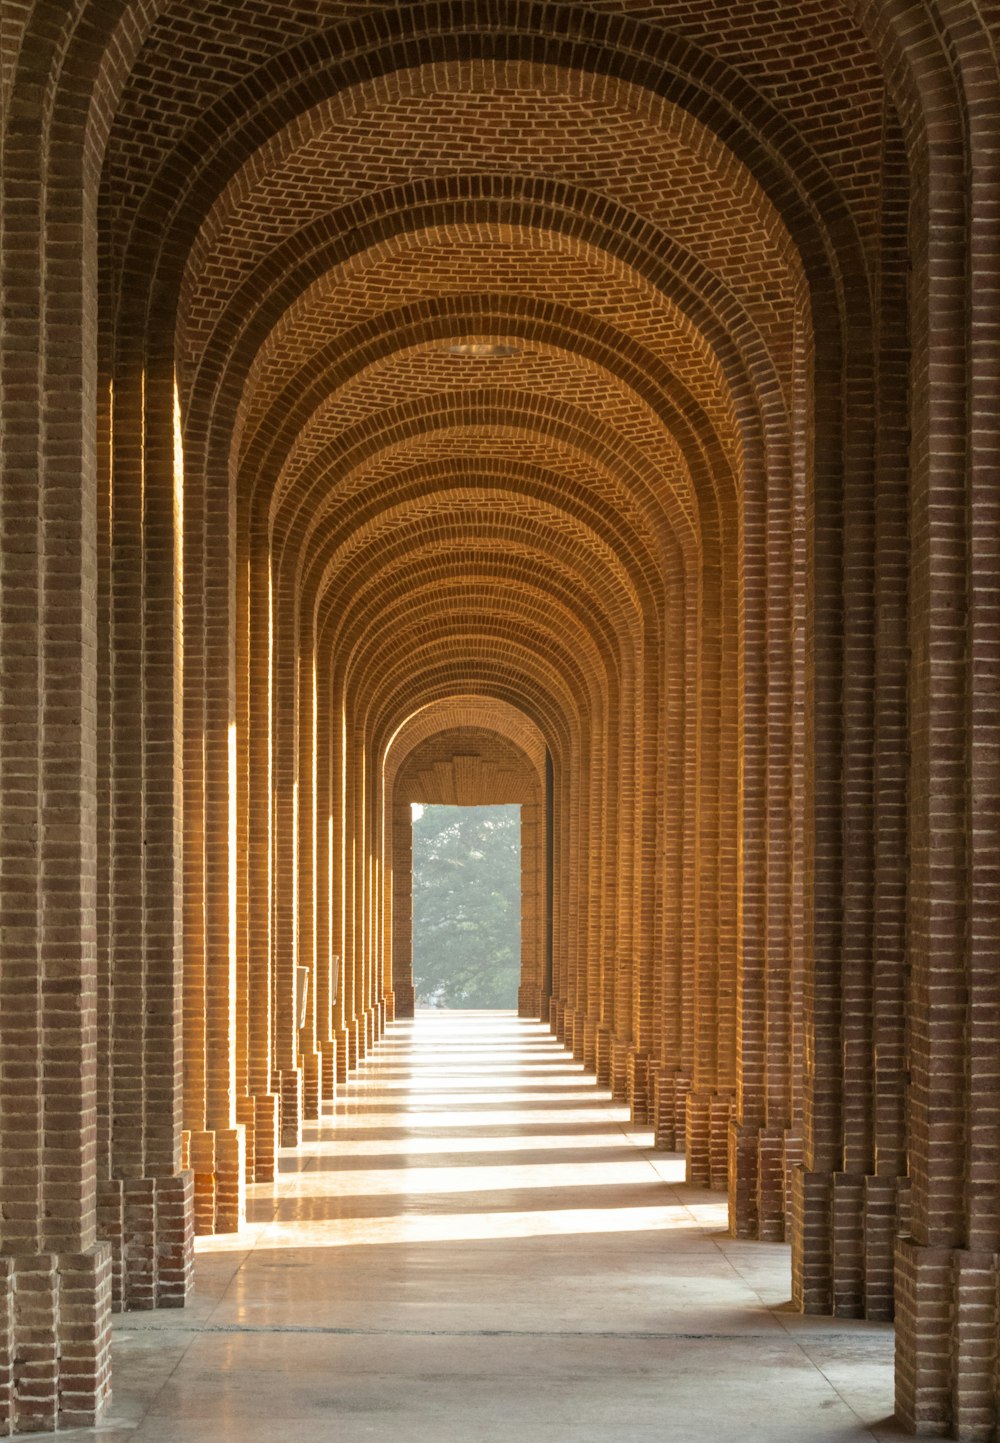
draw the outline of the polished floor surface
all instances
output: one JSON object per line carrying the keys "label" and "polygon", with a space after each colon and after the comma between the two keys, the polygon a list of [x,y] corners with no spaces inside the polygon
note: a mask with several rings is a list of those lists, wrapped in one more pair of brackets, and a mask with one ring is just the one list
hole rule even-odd
{"label": "polished floor surface", "polygon": [[681,1160],[657,1153],[542,1026],[504,1013],[423,1013],[412,1023],[396,1023],[327,1119],[309,1126],[302,1151],[283,1155],[278,1183],[252,1187],[246,1232],[198,1242],[197,1297],[184,1313],[127,1314],[116,1321],[113,1409],[102,1427],[71,1434],[123,1443],[586,1443],[833,1443],[901,1437],[892,1423],[892,1333],[888,1327],[798,1316],[790,1310],[788,1248],[735,1242],[726,1236],[724,1198],[684,1186]]}

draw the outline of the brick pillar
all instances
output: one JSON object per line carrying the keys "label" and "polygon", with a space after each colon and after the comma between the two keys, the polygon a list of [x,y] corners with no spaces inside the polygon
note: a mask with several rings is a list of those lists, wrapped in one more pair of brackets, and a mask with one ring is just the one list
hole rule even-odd
{"label": "brick pillar", "polygon": [[628,1055],[627,1088],[632,1124],[637,1127],[644,1127],[649,1124],[651,1112],[651,1073],[649,1055],[630,1047]]}
{"label": "brick pillar", "polygon": [[[37,35],[29,92],[13,87],[1,165],[4,194],[18,197],[0,230],[5,316],[0,332],[0,434],[3,444],[0,532],[4,537],[3,627],[0,633],[0,687],[5,709],[0,766],[0,910],[5,920],[0,967],[0,1120],[4,1166],[0,1206],[4,1220],[0,1337],[8,1346],[0,1367],[0,1430],[50,1431],[60,1424],[96,1423],[108,1398],[111,1250],[97,1239],[97,963],[94,923],[97,911],[97,497],[94,442],[95,376],[96,175],[86,163],[79,99],[52,88],[50,128],[37,125],[37,85],[46,68],[48,40]],[[50,146],[41,154],[43,128]]]}

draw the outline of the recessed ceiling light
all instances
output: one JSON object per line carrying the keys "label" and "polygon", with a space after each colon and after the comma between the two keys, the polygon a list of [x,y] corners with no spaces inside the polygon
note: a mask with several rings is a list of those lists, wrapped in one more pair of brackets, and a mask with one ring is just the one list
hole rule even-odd
{"label": "recessed ceiling light", "polygon": [[477,359],[492,358],[509,358],[519,354],[518,348],[507,343],[495,342],[459,342],[449,346],[448,353],[452,355]]}

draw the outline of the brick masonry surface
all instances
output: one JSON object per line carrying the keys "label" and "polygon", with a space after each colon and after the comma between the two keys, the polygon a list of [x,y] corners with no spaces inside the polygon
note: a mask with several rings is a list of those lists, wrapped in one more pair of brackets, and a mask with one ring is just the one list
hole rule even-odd
{"label": "brick masonry surface", "polygon": [[812,1313],[897,1320],[897,1414],[907,1429],[998,1439],[1000,1217],[1000,196],[998,0],[592,0],[462,0],[393,4],[307,0],[0,0],[0,281],[0,1435],[94,1422],[110,1394],[110,1311],[184,1305],[192,1289],[193,1235],[239,1229],[249,1181],[266,1181],[394,1016],[411,1010],[411,802],[518,802],[522,806],[522,1015],[541,1017],[702,1185],[727,1190],[735,1236],[791,1241],[794,1301]]}

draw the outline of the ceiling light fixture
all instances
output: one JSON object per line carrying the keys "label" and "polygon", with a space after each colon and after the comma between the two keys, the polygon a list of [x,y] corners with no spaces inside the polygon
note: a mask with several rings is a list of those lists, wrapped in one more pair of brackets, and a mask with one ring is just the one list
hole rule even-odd
{"label": "ceiling light fixture", "polygon": [[519,354],[518,348],[506,343],[485,341],[487,342],[457,342],[449,346],[448,353],[452,355],[476,359],[507,358],[515,356]]}

